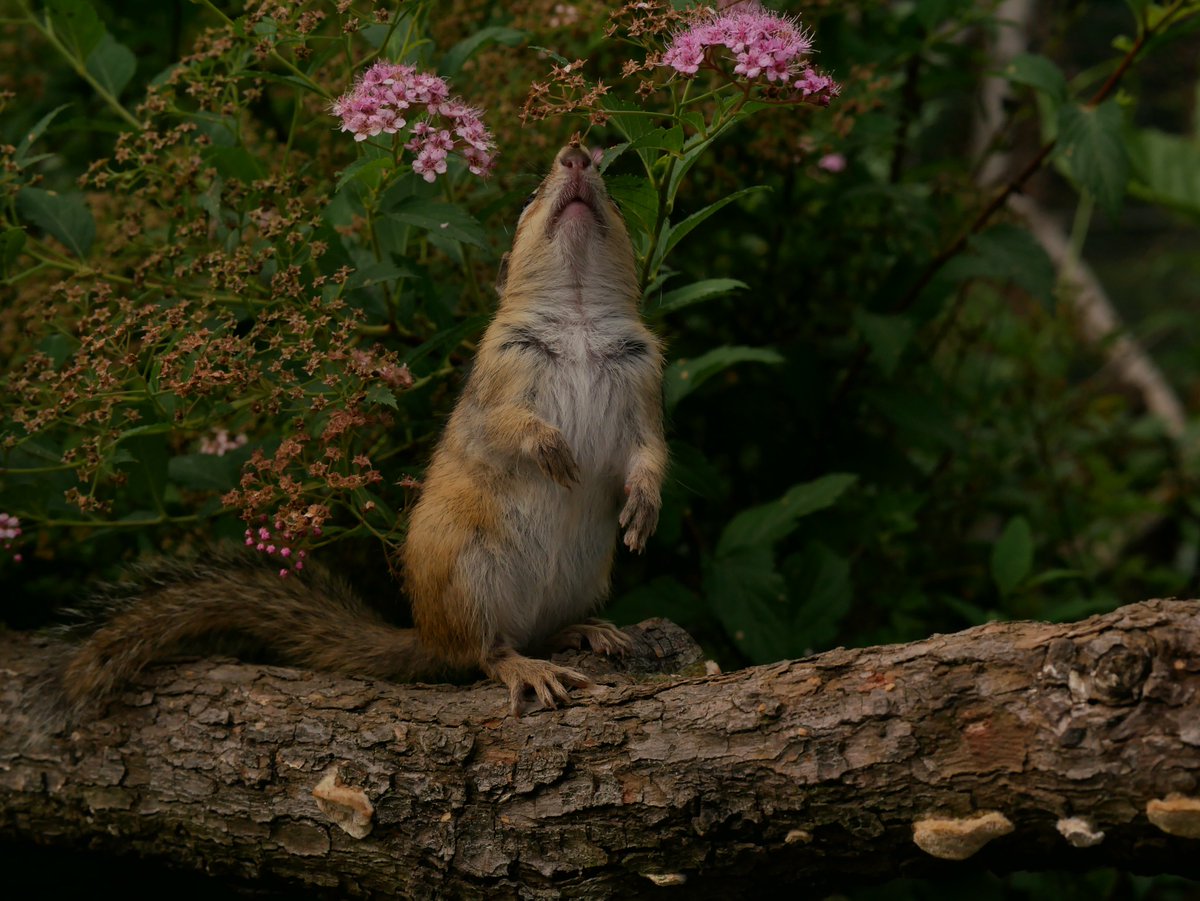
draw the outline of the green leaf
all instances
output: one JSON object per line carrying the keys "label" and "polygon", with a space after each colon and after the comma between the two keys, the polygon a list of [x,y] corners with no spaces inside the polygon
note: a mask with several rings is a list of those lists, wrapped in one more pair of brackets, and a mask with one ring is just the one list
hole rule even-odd
{"label": "green leaf", "polygon": [[468,337],[476,335],[483,330],[488,321],[489,317],[481,315],[466,318],[454,325],[440,331],[421,345],[409,352],[404,361],[411,366],[425,357],[437,351],[445,350],[447,353]]}
{"label": "green leaf", "polygon": [[457,206],[427,199],[408,197],[389,209],[388,215],[397,221],[424,229],[430,233],[484,249],[488,248],[485,232],[481,224],[468,213]]}
{"label": "green leaf", "polygon": [[95,237],[95,223],[81,192],[62,194],[31,187],[23,187],[17,195],[18,208],[23,216],[56,238],[81,259],[86,258]]}
{"label": "green leaf", "polygon": [[381,283],[391,282],[398,279],[415,277],[415,273],[409,269],[388,261],[384,261],[358,268],[350,277],[347,282],[347,289],[353,289]]}
{"label": "green leaf", "polygon": [[360,157],[342,170],[336,183],[334,193],[340,192],[349,182],[358,182],[372,188],[377,188],[385,172],[394,165],[392,160],[387,157]]}
{"label": "green leaf", "polygon": [[645,584],[637,587],[605,606],[605,617],[619,624],[631,624],[655,617],[665,617],[677,623],[695,619],[703,610],[699,598],[672,576],[660,576]]}
{"label": "green leaf", "polygon": [[0,236],[0,274],[7,278],[10,270],[16,262],[25,243],[26,237],[24,229],[17,227],[12,227],[5,230]]}
{"label": "green leaf", "polygon": [[[636,151],[663,150],[678,152],[682,149],[684,138],[683,130],[678,125],[670,128],[660,127],[647,131],[629,143],[627,149]],[[653,154],[648,157],[643,153],[643,158],[652,158]]]}
{"label": "green leaf", "polygon": [[859,308],[854,314],[854,321],[871,353],[871,358],[879,368],[883,375],[889,378],[893,375],[913,332],[912,322],[905,315],[891,315],[873,314]]}
{"label": "green leaf", "polygon": [[664,402],[667,410],[671,410],[685,397],[714,375],[738,363],[749,362],[772,364],[782,363],[784,359],[779,353],[771,349],[736,346],[721,346],[693,359],[681,359],[668,366],[664,374]]}
{"label": "green leaf", "polygon": [[527,32],[504,26],[491,26],[482,29],[455,44],[444,56],[439,67],[439,73],[444,76],[454,76],[460,71],[464,63],[479,49],[489,43],[498,43],[510,47],[519,45],[527,36]]}
{"label": "green leaf", "polygon": [[763,546],[770,547],[793,531],[801,518],[833,505],[858,478],[855,474],[837,473],[827,475],[813,481],[796,485],[777,500],[745,510],[735,516],[723,530],[716,553],[718,557],[740,552],[744,549]]}
{"label": "green leaf", "polygon": [[863,391],[863,396],[878,413],[904,432],[904,442],[922,445],[931,443],[939,449],[957,449],[963,445],[963,436],[940,396],[913,389],[899,387],[895,383]]}
{"label": "green leaf", "polygon": [[758,192],[770,190],[769,187],[760,185],[746,188],[732,193],[686,218],[676,225],[669,228],[665,239],[662,243],[663,249],[659,255],[660,261],[689,233],[717,212],[734,201]]}
{"label": "green leaf", "polygon": [[369,386],[365,394],[365,398],[369,403],[385,405],[393,409],[398,409],[396,397],[386,385],[379,383],[374,383]]}
{"label": "green leaf", "polygon": [[738,649],[754,663],[767,663],[793,656],[794,648],[786,583],[782,575],[776,571],[771,551],[768,547],[743,548],[737,553],[714,559],[705,570],[704,586],[706,601]]}
{"label": "green leaf", "polygon": [[950,261],[943,271],[943,276],[950,279],[987,278],[1003,283],[1014,282],[1032,296],[1049,304],[1053,303],[1057,274],[1053,263],[1042,246],[1027,229],[1008,223],[1000,223],[971,238],[969,244],[970,253],[961,255]]}
{"label": "green leaf", "polygon": [[810,542],[801,553],[785,560],[782,567],[789,594],[797,606],[790,630],[797,640],[801,641],[809,648],[819,649],[829,647],[836,638],[841,624],[850,610],[853,596],[849,561],[835,553],[821,542]]}
{"label": "green leaf", "polygon": [[244,183],[249,183],[262,178],[265,173],[259,160],[243,147],[237,146],[208,146],[201,151],[201,155],[205,162],[215,168],[220,176],[227,179],[236,179]]}
{"label": "green leaf", "polygon": [[[613,95],[606,95],[601,102],[609,117],[609,121],[622,135],[626,141],[632,143],[655,128],[652,116],[647,116],[641,106],[621,99]],[[556,60],[561,66],[569,61],[560,56]]]}
{"label": "green leaf", "polygon": [[1115,217],[1119,212],[1130,175],[1129,159],[1122,138],[1122,112],[1115,98],[1093,108],[1070,103],[1059,110],[1057,156],[1078,186],[1088,191],[1108,214]]}
{"label": "green leaf", "polygon": [[26,155],[31,147],[45,131],[52,121],[59,113],[68,108],[71,104],[63,104],[48,113],[37,122],[18,146],[13,158],[19,165],[25,161]]}
{"label": "green leaf", "polygon": [[132,78],[136,70],[136,58],[129,48],[119,43],[110,34],[106,33],[88,55],[86,61],[86,68],[96,81],[116,99]]}
{"label": "green leaf", "polygon": [[605,173],[611,164],[630,146],[629,142],[620,142],[602,150],[601,160],[599,164],[599,170],[601,174]]}
{"label": "green leaf", "polygon": [[1133,172],[1132,192],[1143,198],[1193,216],[1200,216],[1200,141],[1151,129],[1137,129],[1130,135],[1127,145],[1130,153]]}
{"label": "green leaf", "polygon": [[90,0],[46,0],[47,21],[59,41],[76,60],[83,61],[105,35],[105,28]]}
{"label": "green leaf", "polygon": [[648,235],[654,228],[658,210],[658,196],[646,177],[628,175],[612,177],[606,180],[607,191],[612,199],[617,203],[628,222],[639,228],[642,234]]}
{"label": "green leaf", "polygon": [[194,490],[225,492],[237,486],[240,475],[240,460],[232,455],[219,456],[215,454],[196,453],[170,457],[167,466],[167,475],[171,482],[182,487]]}
{"label": "green leaf", "polygon": [[704,280],[664,293],[656,301],[648,302],[645,307],[645,315],[653,317],[661,316],[713,298],[727,295],[735,291],[748,289],[748,284],[735,279],[718,278]]}
{"label": "green leaf", "polygon": [[1005,69],[1003,74],[1010,82],[1032,87],[1046,95],[1058,105],[1068,100],[1068,89],[1066,80],[1060,69],[1046,57],[1029,54],[1020,54],[1011,61]]}
{"label": "green leaf", "polygon": [[1032,532],[1028,521],[1022,516],[1016,516],[1011,519],[992,549],[991,562],[991,572],[996,585],[1001,595],[1009,595],[1027,578],[1032,568],[1034,547]]}

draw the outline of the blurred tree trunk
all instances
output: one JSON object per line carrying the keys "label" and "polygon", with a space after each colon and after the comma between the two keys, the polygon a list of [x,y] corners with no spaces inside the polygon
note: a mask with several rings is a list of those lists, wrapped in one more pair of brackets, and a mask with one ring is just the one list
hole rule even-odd
{"label": "blurred tree trunk", "polygon": [[27,634],[0,635],[0,837],[129,853],[232,877],[273,880],[344,895],[438,897],[740,896],[792,886],[814,891],[895,876],[950,872],[955,857],[998,870],[1113,866],[1196,875],[1200,812],[1200,601],[1147,601],[1075,624],[999,623],[905,645],[829,652],[807,659],[709,676],[680,630],[658,620],[635,628],[638,662],[694,669],[690,676],[608,674],[600,691],[566,709],[509,717],[501,687],[401,686],[285,669],[207,660],[157,668],[99,717],[68,726],[54,719],[45,672],[62,656],[62,646]]}

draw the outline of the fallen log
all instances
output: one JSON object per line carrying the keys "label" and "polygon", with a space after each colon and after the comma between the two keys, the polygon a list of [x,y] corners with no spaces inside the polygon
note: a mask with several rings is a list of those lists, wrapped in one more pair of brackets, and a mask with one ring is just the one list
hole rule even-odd
{"label": "fallen log", "polygon": [[[332,895],[434,897],[717,897],[797,886],[813,891],[902,875],[934,875],[966,866],[997,870],[1121,866],[1144,872],[1200,874],[1200,601],[1155,600],[1072,624],[997,623],[904,645],[832,651],[801,660],[706,676],[695,648],[671,625],[658,620],[631,629],[638,642],[635,665],[665,661],[685,675],[650,676],[610,671],[597,692],[564,709],[510,716],[500,687],[405,686],[210,659],[156,667],[104,711],[69,726],[46,719],[44,675],[63,649],[47,638],[0,632],[0,838],[126,853],[241,880],[270,879]],[[571,665],[604,665],[581,654]]]}

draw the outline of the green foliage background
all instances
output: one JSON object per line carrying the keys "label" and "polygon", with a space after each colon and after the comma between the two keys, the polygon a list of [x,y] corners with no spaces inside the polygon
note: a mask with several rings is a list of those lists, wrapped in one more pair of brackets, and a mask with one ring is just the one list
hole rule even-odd
{"label": "green foliage background", "polygon": [[[1195,3],[1078,2],[1039,20],[1027,52],[998,74],[1012,86],[1003,126],[983,152],[972,150],[973,117],[999,24],[994,3],[856,1],[784,5],[815,31],[820,64],[845,86],[830,108],[760,108],[714,141],[682,180],[669,221],[699,220],[647,283],[646,313],[669,346],[666,396],[673,463],[658,534],[643,558],[619,558],[610,614],[621,621],[665,615],[690,628],[726,667],[791,658],[838,645],[905,641],[1001,618],[1072,619],[1146,597],[1195,594],[1200,546],[1194,479],[1200,159]],[[244,518],[321,505],[323,530],[306,545],[324,561],[356,570],[378,597],[395,595],[384,561],[403,532],[406,476],[418,477],[495,301],[488,287],[523,197],[573,130],[600,146],[639,143],[611,160],[606,176],[636,235],[649,241],[655,210],[646,175],[687,148],[672,137],[666,73],[618,77],[637,46],[605,35],[611,4],[449,2],[388,8],[308,1],[246,15],[239,3],[52,2],[9,9],[0,41],[2,108],[0,354],[5,358],[0,511],[22,516],[21,563],[0,559],[11,621],[27,621],[18,594],[43,607],[144,551],[191,553],[213,539],[241,540]],[[430,187],[337,131],[327,105],[374,56],[403,57],[446,75],[498,135],[501,162],[486,184],[459,170]],[[1013,174],[1056,141],[1023,189],[1057,216],[1189,413],[1182,432],[1166,425],[1111,365],[1116,336],[1090,341],[1048,255],[1021,219],[1003,208],[979,218],[996,191],[976,181],[987,154],[1010,154]],[[554,63],[580,58],[585,78],[610,83],[607,122],[591,123],[587,110],[521,123],[526,94]],[[1100,873],[1089,897],[1188,897],[1187,888]],[[987,883],[996,898],[1061,894],[1050,877]],[[247,445],[223,457],[198,453],[198,441],[217,427],[247,434]],[[166,388],[161,355],[172,355],[191,394]],[[382,382],[380,372],[404,365],[412,386]],[[640,99],[634,89],[650,76],[656,91]]]}

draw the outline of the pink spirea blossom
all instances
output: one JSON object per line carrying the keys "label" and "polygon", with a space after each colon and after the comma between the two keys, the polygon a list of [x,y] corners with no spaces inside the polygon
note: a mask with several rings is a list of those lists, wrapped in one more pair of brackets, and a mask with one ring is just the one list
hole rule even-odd
{"label": "pink spirea blossom", "polygon": [[[19,517],[6,513],[0,513],[0,540],[5,550],[12,550],[13,543],[23,535]],[[15,553],[11,556],[15,562],[20,563],[22,559],[21,553]]]}
{"label": "pink spirea blossom", "polygon": [[216,429],[211,435],[201,438],[198,451],[203,454],[221,456],[246,444],[248,439],[244,432],[232,437],[226,429]]}
{"label": "pink spirea blossom", "polygon": [[696,74],[711,49],[724,48],[734,62],[733,73],[748,81],[764,80],[793,90],[801,101],[824,106],[840,92],[840,86],[830,77],[819,73],[808,65],[807,58],[812,51],[811,36],[800,27],[797,20],[768,11],[756,3],[747,3],[723,14],[709,9],[706,17],[675,35],[670,46],[663,55],[661,64],[687,76]]}
{"label": "pink spirea blossom", "polygon": [[452,153],[462,157],[473,174],[486,176],[494,166],[495,139],[482,120],[482,112],[451,96],[449,86],[443,78],[411,66],[383,61],[374,64],[359,77],[352,89],[332,103],[332,113],[342,119],[342,130],[353,134],[356,142],[384,134],[393,135],[407,129],[411,137],[403,146],[414,155],[411,167],[429,183],[447,171],[447,159]]}
{"label": "pink spirea blossom", "polygon": [[836,174],[845,170],[847,163],[845,156],[839,153],[831,153],[823,156],[817,163],[818,168],[828,172]]}
{"label": "pink spirea blossom", "polygon": [[274,530],[264,524],[267,520],[264,516],[259,526],[246,529],[244,533],[244,542],[246,546],[269,557],[277,558],[279,563],[283,564],[278,574],[281,578],[285,578],[292,572],[299,572],[304,569],[307,552],[303,549],[293,549],[291,544],[310,535],[317,539],[323,534],[320,528],[305,529],[299,534],[287,530],[282,521],[276,521]]}

